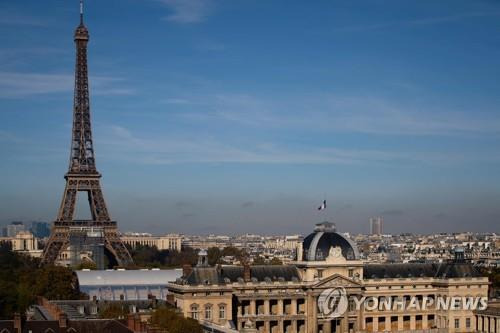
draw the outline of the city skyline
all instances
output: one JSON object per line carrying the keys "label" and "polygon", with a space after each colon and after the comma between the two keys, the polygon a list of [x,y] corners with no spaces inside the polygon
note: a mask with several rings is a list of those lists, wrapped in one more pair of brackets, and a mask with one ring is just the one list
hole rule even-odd
{"label": "city skyline", "polygon": [[[500,32],[500,5],[490,2],[426,2],[384,5],[370,4],[363,13],[338,2],[307,5],[260,4],[207,1],[128,1],[86,2],[86,21],[90,30],[89,61],[92,112],[97,163],[111,214],[122,230],[189,233],[257,233],[261,230],[283,234],[304,233],[321,220],[335,221],[340,232],[366,232],[369,217],[382,215],[387,233],[430,231],[496,231],[500,218],[499,161],[498,72],[500,46],[494,32]],[[0,52],[0,146],[3,154],[0,222],[55,218],[68,157],[74,59],[72,36],[79,9],[73,2],[51,1],[44,4],[29,0],[21,5],[7,2],[0,5]],[[326,197],[329,208],[324,212],[316,212],[317,205]]]}

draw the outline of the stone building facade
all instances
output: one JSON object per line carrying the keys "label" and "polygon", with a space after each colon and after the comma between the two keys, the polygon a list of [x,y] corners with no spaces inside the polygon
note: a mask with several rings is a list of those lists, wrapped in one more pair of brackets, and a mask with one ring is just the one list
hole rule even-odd
{"label": "stone building facade", "polygon": [[500,301],[497,300],[496,302],[492,302],[488,304],[488,308],[484,310],[475,311],[476,323],[476,331],[480,333],[500,333]]}
{"label": "stone building facade", "polygon": [[170,234],[159,236],[154,236],[149,234],[135,233],[127,233],[120,236],[122,242],[134,248],[139,245],[146,246],[154,246],[159,250],[173,250],[180,251],[181,247],[182,237],[176,234]]}
{"label": "stone building facade", "polygon": [[[457,310],[437,305],[437,300],[467,297],[486,298],[488,294],[488,279],[484,277],[471,265],[457,262],[442,264],[365,264],[360,258],[355,244],[347,238],[336,232],[334,224],[322,223],[317,225],[314,232],[306,237],[298,253],[298,260],[291,265],[269,266],[226,266],[210,267],[205,264],[194,267],[185,267],[182,278],[167,286],[177,307],[188,317],[244,332],[295,333],[370,332],[476,332],[476,318],[472,310]],[[346,310],[334,317],[322,311],[322,295],[327,295],[333,290],[343,290],[346,301]],[[391,302],[392,306],[380,306]],[[370,302],[361,302],[369,298]]]}

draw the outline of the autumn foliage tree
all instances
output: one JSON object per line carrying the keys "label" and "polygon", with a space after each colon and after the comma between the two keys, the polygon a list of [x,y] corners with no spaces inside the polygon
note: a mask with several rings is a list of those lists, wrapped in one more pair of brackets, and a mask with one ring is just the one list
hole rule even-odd
{"label": "autumn foliage tree", "polygon": [[154,311],[151,317],[151,322],[154,326],[166,331],[169,333],[201,333],[203,332],[202,328],[196,320],[189,318],[185,318],[181,315],[176,312],[175,309],[166,307],[161,307]]}
{"label": "autumn foliage tree", "polygon": [[9,243],[0,243],[0,319],[12,319],[13,314],[16,312],[24,314],[27,308],[35,302],[37,296],[42,296],[48,299],[78,299],[82,296],[79,291],[75,277],[70,269],[64,267],[49,265],[40,267],[40,261],[31,257],[17,253],[11,250]]}

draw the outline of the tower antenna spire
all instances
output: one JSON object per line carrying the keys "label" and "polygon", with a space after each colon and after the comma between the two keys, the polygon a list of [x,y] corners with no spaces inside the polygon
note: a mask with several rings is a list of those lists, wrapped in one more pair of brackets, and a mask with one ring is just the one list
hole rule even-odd
{"label": "tower antenna spire", "polygon": [[83,24],[83,0],[80,0],[80,23]]}

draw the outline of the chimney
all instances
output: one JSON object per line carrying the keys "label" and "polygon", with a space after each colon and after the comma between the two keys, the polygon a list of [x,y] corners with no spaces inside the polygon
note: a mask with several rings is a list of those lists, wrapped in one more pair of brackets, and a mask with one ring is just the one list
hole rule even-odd
{"label": "chimney", "polygon": [[249,264],[248,263],[244,263],[243,266],[243,278],[245,282],[250,282],[251,280],[251,269]]}
{"label": "chimney", "polygon": [[22,332],[21,321],[21,315],[19,313],[15,313],[14,316],[14,330],[16,333],[20,333]]}
{"label": "chimney", "polygon": [[60,313],[59,316],[59,328],[66,328],[68,323],[67,322],[67,315],[64,313]]}
{"label": "chimney", "polygon": [[191,266],[192,265],[186,264],[182,266],[183,272],[183,277],[185,278],[189,276],[193,270]]}
{"label": "chimney", "polygon": [[134,314],[130,313],[127,318],[127,326],[131,331],[135,331],[135,323]]}
{"label": "chimney", "polygon": [[134,315],[134,327],[133,331],[135,332],[139,332],[144,330],[143,327],[143,323],[141,321],[140,317],[137,313],[135,314]]}

